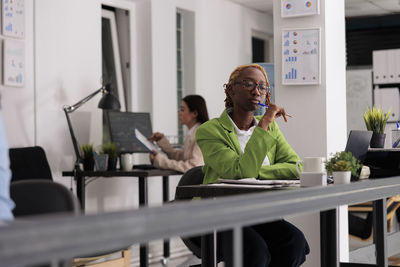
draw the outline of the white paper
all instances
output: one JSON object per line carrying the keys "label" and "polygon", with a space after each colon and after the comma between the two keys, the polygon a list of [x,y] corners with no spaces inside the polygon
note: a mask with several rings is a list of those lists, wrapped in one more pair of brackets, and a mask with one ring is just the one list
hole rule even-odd
{"label": "white paper", "polygon": [[154,150],[157,151],[157,150],[156,146],[149,141],[136,127],[134,131],[134,132],[136,139],[140,141],[150,152]]}
{"label": "white paper", "polygon": [[276,185],[289,186],[293,186],[300,185],[300,181],[298,180],[259,180],[255,178],[245,178],[236,180],[232,179],[220,179],[222,178],[218,179],[218,182],[222,183],[231,184],[239,184],[258,185]]}

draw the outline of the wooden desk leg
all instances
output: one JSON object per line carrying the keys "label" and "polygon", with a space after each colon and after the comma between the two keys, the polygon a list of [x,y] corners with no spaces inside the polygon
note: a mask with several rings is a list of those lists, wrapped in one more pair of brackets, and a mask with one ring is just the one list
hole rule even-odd
{"label": "wooden desk leg", "polygon": [[201,238],[201,255],[202,261],[201,266],[204,267],[215,267],[216,263],[215,262],[215,256],[214,237],[214,232],[211,233],[202,235]]}
{"label": "wooden desk leg", "polygon": [[[169,176],[163,176],[162,184],[163,192],[163,202],[166,203],[169,201]],[[164,258],[162,263],[164,264],[162,265],[166,265],[169,257],[170,257],[170,244],[169,239],[165,239],[163,245],[163,256]]]}
{"label": "wooden desk leg", "polygon": [[77,196],[79,200],[81,207],[81,208],[84,212],[85,208],[85,177],[80,176],[76,176],[76,184]]}
{"label": "wooden desk leg", "polygon": [[386,198],[374,201],[373,202],[373,232],[374,230],[373,237],[376,248],[376,266],[380,267],[384,267],[388,266],[387,238],[387,227],[386,212],[387,214],[386,205]]}
{"label": "wooden desk leg", "polygon": [[[139,177],[139,206],[146,206],[148,201],[147,196],[147,177]],[[140,267],[148,267],[148,254],[149,250],[147,242],[146,244],[141,244],[140,247]]]}
{"label": "wooden desk leg", "polygon": [[338,267],[337,239],[337,234],[336,221],[336,209],[331,209],[333,210],[324,211],[320,213],[320,238],[321,260],[321,266],[328,267]]}

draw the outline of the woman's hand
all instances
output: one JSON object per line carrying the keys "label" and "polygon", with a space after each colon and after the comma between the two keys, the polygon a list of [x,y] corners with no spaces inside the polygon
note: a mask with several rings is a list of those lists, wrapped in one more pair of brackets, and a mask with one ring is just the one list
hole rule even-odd
{"label": "woman's hand", "polygon": [[153,149],[152,153],[149,154],[149,157],[151,164],[154,164],[155,157],[157,156],[158,152],[154,150]]}
{"label": "woman's hand", "polygon": [[148,139],[150,141],[156,141],[156,142],[162,139],[163,137],[164,139],[164,134],[163,134],[159,132],[156,132],[152,134]]}
{"label": "woman's hand", "polygon": [[264,115],[259,122],[258,125],[260,127],[267,131],[268,131],[269,125],[271,123],[277,118],[281,116],[283,116],[285,122],[288,122],[287,115],[284,108],[271,103],[266,111]]}

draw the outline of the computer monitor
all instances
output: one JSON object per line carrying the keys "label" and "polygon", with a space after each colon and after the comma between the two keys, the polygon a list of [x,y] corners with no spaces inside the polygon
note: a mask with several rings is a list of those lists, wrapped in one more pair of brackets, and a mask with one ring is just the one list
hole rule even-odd
{"label": "computer monitor", "polygon": [[148,153],[149,151],[146,147],[141,144],[134,136],[134,129],[136,128],[146,137],[150,137],[152,134],[152,128],[151,121],[149,113],[129,112],[107,111],[107,116],[111,141],[115,143],[119,149],[121,153]]}
{"label": "computer monitor", "polygon": [[368,149],[373,132],[371,131],[351,130],[348,138],[345,150],[347,152],[351,152],[355,158],[359,160],[363,163],[367,155]]}

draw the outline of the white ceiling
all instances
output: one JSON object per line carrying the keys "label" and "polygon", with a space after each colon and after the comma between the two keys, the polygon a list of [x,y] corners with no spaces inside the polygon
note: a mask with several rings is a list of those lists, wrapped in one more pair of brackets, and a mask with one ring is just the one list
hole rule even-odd
{"label": "white ceiling", "polygon": [[[345,11],[346,17],[364,16],[379,15],[385,15],[397,13],[400,13],[400,0],[345,0]],[[265,13],[272,14],[272,0],[230,0],[247,7],[258,10]],[[336,1],[334,0],[328,0],[331,1]]]}

